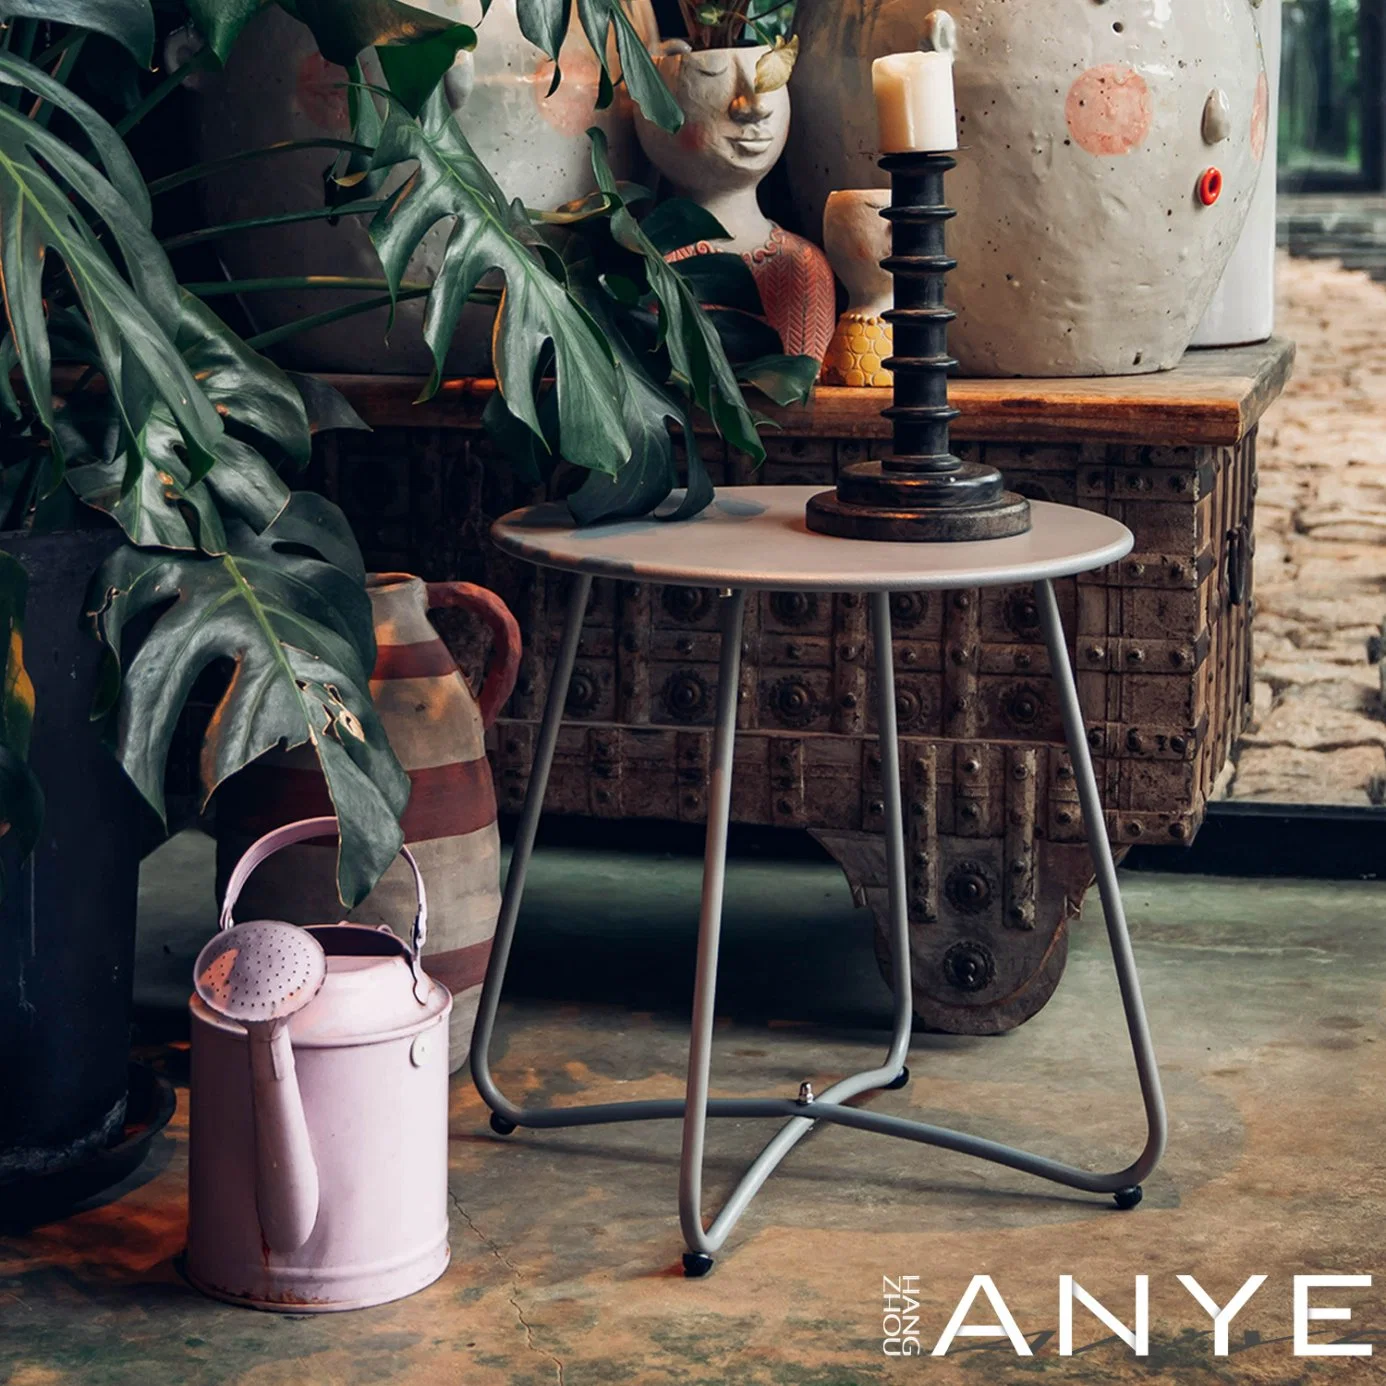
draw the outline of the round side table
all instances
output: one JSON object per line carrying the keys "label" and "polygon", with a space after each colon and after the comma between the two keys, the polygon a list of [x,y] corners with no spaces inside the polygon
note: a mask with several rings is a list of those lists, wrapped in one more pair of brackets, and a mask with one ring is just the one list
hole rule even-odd
{"label": "round side table", "polygon": [[[1163,1152],[1168,1129],[1164,1101],[1069,655],[1052,581],[1103,567],[1130,553],[1133,535],[1114,519],[1074,508],[1036,501],[1031,532],[1013,538],[966,543],[869,542],[818,535],[805,528],[805,502],[822,487],[720,488],[713,506],[691,521],[670,523],[648,518],[575,529],[565,506],[550,503],[514,512],[494,524],[491,537],[502,550],[534,564],[575,574],[470,1051],[472,1072],[497,1132],[652,1119],[681,1119],[683,1124],[679,1203],[687,1276],[705,1275],[729,1232],[774,1168],[816,1122],[827,1121],[965,1153],[1083,1191],[1112,1194],[1120,1208],[1133,1208]],[[912,1016],[905,846],[891,632],[890,592],[976,588],[1033,583],[1089,842],[1147,1120],[1145,1149],[1127,1168],[1105,1175],[954,1130],[845,1104],[856,1095],[905,1085]],[[498,1089],[488,1065],[495,1020],[592,581],[596,577],[719,588],[721,646],[686,1097],[557,1108],[519,1108]],[[843,1079],[815,1097],[805,1084],[798,1098],[709,1099],[709,1079],[745,596],[752,589],[869,593],[874,642],[895,996],[893,1035],[881,1066]],[[786,1119],[708,1226],[702,1216],[702,1168],[708,1117]]]}

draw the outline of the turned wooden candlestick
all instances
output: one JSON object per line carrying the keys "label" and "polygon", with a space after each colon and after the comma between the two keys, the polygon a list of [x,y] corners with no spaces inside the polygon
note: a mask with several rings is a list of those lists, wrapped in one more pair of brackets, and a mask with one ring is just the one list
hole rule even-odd
{"label": "turned wooden candlestick", "polygon": [[880,214],[893,224],[893,252],[881,265],[893,276],[895,307],[884,315],[892,325],[895,353],[886,363],[894,378],[892,406],[882,412],[892,422],[892,448],[880,458],[843,469],[836,489],[813,497],[806,508],[807,526],[813,531],[847,538],[925,542],[952,542],[1010,537],[1030,529],[1029,502],[1006,490],[1001,473],[993,467],[964,462],[950,452],[950,423],[958,414],[948,401],[948,371],[957,364],[948,353],[948,327],[956,315],[945,303],[945,278],[957,263],[946,254],[946,222],[956,214],[944,201],[944,176],[957,162],[943,153],[912,152],[884,155],[879,165],[891,175],[892,201]]}

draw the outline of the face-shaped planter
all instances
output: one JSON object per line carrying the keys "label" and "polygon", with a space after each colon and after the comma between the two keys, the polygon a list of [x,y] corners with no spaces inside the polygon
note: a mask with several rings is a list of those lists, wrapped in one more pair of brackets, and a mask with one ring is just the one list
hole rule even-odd
{"label": "face-shaped planter", "polygon": [[[1261,169],[1268,128],[1269,94],[1250,0],[947,0],[959,32],[955,72],[961,148],[946,194],[960,214],[950,228],[950,251],[960,262],[948,285],[949,302],[960,312],[949,342],[966,374],[1055,376],[1135,373],[1173,367],[1187,346],[1238,239]],[[882,185],[869,66],[876,56],[919,48],[936,0],[800,0],[797,24],[802,49],[792,84],[798,114],[789,147],[791,181],[804,225],[818,225],[831,190]]]}
{"label": "face-shaped planter", "polygon": [[834,329],[834,287],[831,269],[819,247],[774,225],[759,208],[756,189],[783,153],[790,125],[790,98],[786,86],[767,92],[756,92],[756,66],[766,47],[691,51],[682,40],[665,43],[656,65],[684,113],[686,123],[672,135],[636,114],[636,132],[642,146],[673,192],[706,208],[728,232],[727,240],[701,242],[674,253],[673,260],[714,250],[741,253],[756,279],[767,319],[779,332],[785,352],[822,359]]}
{"label": "face-shaped planter", "polygon": [[720,207],[728,213],[719,216],[735,241],[746,235],[762,236],[764,217],[756,225],[754,191],[777,162],[785,147],[790,123],[790,98],[786,86],[764,94],[755,91],[755,65],[766,48],[732,48],[693,52],[681,41],[670,41],[656,61],[664,81],[684,112],[685,123],[677,133],[668,133],[636,114],[637,135],[646,153],[677,193],[713,210]]}

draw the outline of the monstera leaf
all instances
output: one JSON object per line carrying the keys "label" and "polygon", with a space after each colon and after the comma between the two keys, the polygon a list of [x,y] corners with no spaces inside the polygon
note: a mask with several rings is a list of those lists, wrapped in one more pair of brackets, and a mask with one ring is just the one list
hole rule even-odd
{"label": "monstera leaf", "polygon": [[121,548],[94,575],[88,601],[89,613],[119,672],[104,689],[98,712],[114,707],[114,751],[145,799],[163,815],[163,768],[179,714],[201,671],[222,660],[231,663],[231,677],[206,734],[202,759],[202,787],[208,797],[226,778],[271,748],[311,745],[323,769],[341,829],[338,892],[348,908],[363,899],[396,855],[403,838],[397,822],[408,796],[409,781],[392,753],[371,703],[367,682],[375,658],[372,619],[359,553],[341,512],[319,496],[300,491],[262,534],[238,520],[227,524],[227,553],[218,556]]}
{"label": "monstera leaf", "polygon": [[[68,458],[68,485],[87,504],[112,516],[135,545],[199,550],[216,556],[228,551],[223,517],[236,518],[261,531],[278,517],[289,500],[289,490],[268,459],[297,470],[307,462],[311,447],[311,428],[301,387],[276,365],[250,349],[201,301],[183,291],[180,300],[182,314],[175,340],[181,356],[226,426],[217,446],[216,465],[202,478],[195,477],[181,454],[182,438],[169,412],[160,404],[155,407],[137,440],[127,440],[107,399],[74,393],[55,417],[55,432]],[[310,383],[316,408],[331,409],[340,398],[325,382]],[[127,449],[136,445],[148,465],[137,470],[133,484],[127,484]]]}
{"label": "monstera leaf", "polygon": [[695,515],[711,503],[714,493],[684,401],[673,390],[654,378],[650,357],[634,348],[622,332],[591,261],[580,259],[569,262],[573,287],[600,326],[625,369],[627,385],[624,412],[627,434],[632,444],[632,456],[614,477],[594,471],[568,499],[569,508],[579,525],[637,516],[652,512],[678,484],[678,468],[669,424],[678,427],[684,440],[687,463],[687,490],[683,501],[668,518],[681,519]]}
{"label": "monstera leaf", "polygon": [[0,19],[31,18],[49,23],[70,25],[104,34],[123,46],[143,66],[148,67],[152,62],[155,31],[153,11],[149,0],[0,0]]}
{"label": "monstera leaf", "polygon": [[[564,209],[555,224],[569,290],[597,325],[617,358],[627,389],[621,408],[632,455],[613,476],[594,471],[566,500],[576,520],[585,524],[651,512],[678,483],[679,466],[670,427],[683,435],[687,472],[686,490],[678,506],[661,518],[684,519],[701,511],[714,495],[689,415],[695,402],[710,414],[726,438],[757,460],[765,454],[740,385],[753,384],[778,403],[802,402],[811,392],[820,364],[811,358],[784,356],[778,334],[763,319],[763,306],[751,272],[739,255],[708,254],[668,264],[664,253],[697,240],[726,238],[723,227],[703,209],[679,198],[663,203],[638,222],[629,205],[649,198],[643,190],[615,183],[607,165],[601,132],[592,131],[593,158],[600,190],[580,208]],[[551,473],[526,430],[495,396],[483,419],[493,442],[521,474],[539,484]],[[550,452],[560,451],[550,394],[541,398],[540,417]],[[709,313],[698,306],[709,301],[725,305]]]}
{"label": "monstera leaf", "polygon": [[536,232],[519,204],[510,204],[466,140],[440,88],[428,99],[417,122],[392,102],[376,157],[377,168],[416,160],[418,167],[368,228],[393,292],[397,291],[407,264],[424,237],[440,220],[455,220],[426,308],[424,332],[436,364],[423,398],[436,391],[461,309],[486,273],[498,269],[506,279],[493,338],[494,371],[511,412],[542,438],[536,398],[536,363],[551,344],[560,440],[565,458],[578,465],[614,474],[631,453],[622,417],[623,379],[611,351],[593,320],[567,290],[561,263]]}
{"label": "monstera leaf", "polygon": [[[647,118],[667,130],[677,130],[683,125],[683,114],[660,75],[645,44],[626,12],[622,0],[575,0],[579,21],[602,70],[597,106],[602,109],[610,104],[614,95],[613,76],[608,56],[608,41],[614,28],[617,51],[626,88]],[[560,52],[571,23],[572,0],[517,0],[517,15],[522,33],[556,63],[551,90],[561,82]]]}
{"label": "monstera leaf", "polygon": [[[375,47],[391,91],[412,111],[417,111],[460,52],[475,47],[476,32],[466,25],[397,0],[293,0],[281,7],[309,27],[324,59],[353,70],[363,49]],[[224,63],[238,36],[267,0],[187,0],[188,13],[219,61]]]}
{"label": "monstera leaf", "polygon": [[641,257],[649,285],[659,304],[658,341],[668,352],[674,373],[687,383],[694,402],[710,416],[725,440],[760,463],[766,452],[713,322],[702,310],[691,283],[664,259],[663,253],[625,204],[607,158],[605,134],[595,127],[590,132],[593,165],[599,188],[611,203],[611,234],[621,246]]}
{"label": "monstera leaf", "polygon": [[[0,256],[3,260],[3,298],[10,334],[32,406],[46,429],[53,430],[51,356],[46,314],[45,254],[51,250],[59,256],[66,279],[56,282],[57,293],[73,292],[90,325],[92,342],[128,436],[137,440],[156,403],[162,403],[180,431],[194,478],[205,473],[214,462],[222,424],[173,343],[178,317],[177,290],[166,257],[149,230],[149,199],[143,181],[117,133],[86,104],[37,67],[0,52],[0,81],[27,89],[62,110],[77,123],[104,169],[104,174],[39,122],[0,101]],[[104,223],[118,247],[129,277],[122,276],[74,199],[79,199]],[[46,491],[60,479],[62,454],[55,444],[55,466]],[[141,458],[136,445],[128,485]]]}
{"label": "monstera leaf", "polygon": [[27,763],[34,710],[34,691],[24,664],[23,620],[27,591],[27,574],[19,561],[9,554],[0,552],[0,638],[4,643],[3,687],[0,691],[0,834],[16,841],[18,859],[26,857],[36,843],[43,815],[43,795]]}

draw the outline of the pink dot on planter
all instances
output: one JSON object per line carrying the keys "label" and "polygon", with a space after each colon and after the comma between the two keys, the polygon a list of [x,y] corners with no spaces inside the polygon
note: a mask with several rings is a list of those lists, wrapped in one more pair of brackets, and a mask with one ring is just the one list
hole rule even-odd
{"label": "pink dot on planter", "polygon": [[1150,131],[1153,113],[1150,91],[1144,79],[1130,67],[1122,64],[1109,64],[1088,69],[1075,81],[1068,94],[1065,114],[1072,137],[1081,148],[1094,155],[1120,155],[1128,153],[1144,142]]}
{"label": "pink dot on planter", "polygon": [[1264,154],[1267,142],[1270,107],[1270,94],[1266,75],[1262,73],[1258,79],[1253,109],[1251,128],[1251,146],[1254,157],[1260,162]]}

